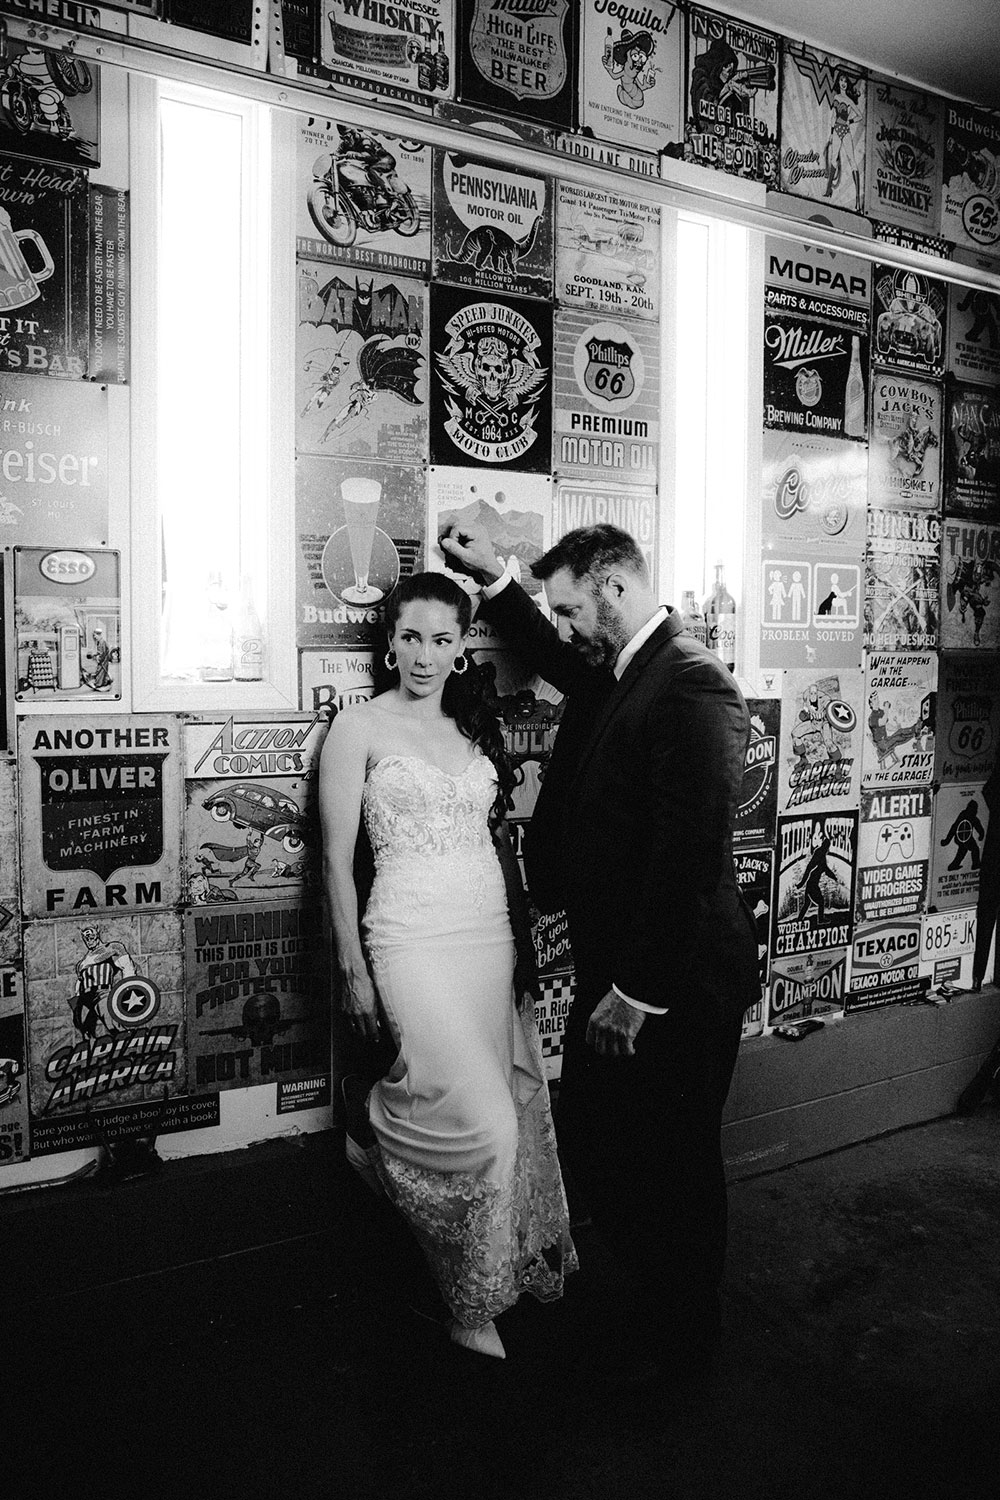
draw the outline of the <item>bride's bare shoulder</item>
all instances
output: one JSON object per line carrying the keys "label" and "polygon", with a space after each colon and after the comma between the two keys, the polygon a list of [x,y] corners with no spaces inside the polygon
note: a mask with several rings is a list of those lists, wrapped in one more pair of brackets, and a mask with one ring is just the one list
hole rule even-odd
{"label": "bride's bare shoulder", "polygon": [[334,756],[341,755],[366,747],[373,729],[373,720],[369,710],[370,706],[368,702],[352,705],[339,711],[332,721],[325,740],[323,750],[324,758],[329,759]]}

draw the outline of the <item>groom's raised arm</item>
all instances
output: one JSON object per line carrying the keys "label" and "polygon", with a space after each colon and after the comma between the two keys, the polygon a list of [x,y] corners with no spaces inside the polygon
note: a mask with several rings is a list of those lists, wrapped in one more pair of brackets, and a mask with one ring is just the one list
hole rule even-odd
{"label": "groom's raised arm", "polygon": [[562,640],[556,627],[544,616],[524,589],[510,577],[505,577],[505,570],[497,559],[487,531],[473,522],[464,526],[452,525],[438,538],[442,552],[488,588],[505,579],[499,591],[481,597],[478,614],[496,629],[508,645],[524,659],[531,669],[563,694],[593,688],[595,671],[568,642]]}

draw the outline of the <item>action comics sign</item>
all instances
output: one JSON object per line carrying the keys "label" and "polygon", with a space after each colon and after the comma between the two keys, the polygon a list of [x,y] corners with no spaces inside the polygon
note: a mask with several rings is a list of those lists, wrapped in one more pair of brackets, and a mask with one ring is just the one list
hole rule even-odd
{"label": "action comics sign", "polygon": [[508,299],[436,285],[431,288],[432,369],[431,376],[431,462],[437,464],[500,466],[540,473],[550,471],[552,416],[552,308],[540,302]]}
{"label": "action comics sign", "polygon": [[942,100],[931,94],[906,88],[882,78],[869,81],[868,161],[867,168],[867,212],[872,218],[934,235],[938,228],[938,209],[942,176]]}
{"label": "action comics sign", "polygon": [[296,447],[298,452],[367,457],[398,463],[418,463],[426,458],[428,439],[427,377],[427,290],[425,284],[379,271],[361,274],[328,263],[298,261],[299,318],[296,353]]}
{"label": "action comics sign", "polygon": [[854,64],[811,47],[784,41],[782,64],[782,134],[780,184],[782,191],[830,203],[861,214],[865,198],[867,81],[863,72]]}
{"label": "action comics sign", "polygon": [[865,648],[883,651],[933,649],[938,644],[940,600],[941,519],[937,514],[870,509],[867,514],[868,537],[865,558]]}
{"label": "action comics sign", "polygon": [[659,468],[660,410],[660,340],[658,327],[633,320],[618,322],[594,316],[582,309],[560,309],[556,315],[552,468],[561,473],[634,479],[655,483]]}
{"label": "action comics sign", "polygon": [[22,811],[21,826],[22,902],[26,917],[86,916],[124,909],[172,906],[178,901],[181,821],[177,720],[169,716],[132,715],[99,718],[31,716],[21,719],[19,727],[19,767]]}
{"label": "action comics sign", "polygon": [[433,173],[433,279],[508,294],[551,298],[553,281],[553,179],[505,169],[501,165],[442,150],[435,150]]}
{"label": "action comics sign", "polygon": [[184,723],[186,900],[193,905],[260,903],[282,898],[301,898],[307,888],[318,884],[319,826],[314,794],[316,768],[329,717],[317,713],[311,718],[289,716],[280,720],[225,719],[190,720]]}
{"label": "action comics sign", "polygon": [[778,92],[779,37],[734,18],[691,6],[687,19],[687,105],[683,159],[770,186],[778,185]]}

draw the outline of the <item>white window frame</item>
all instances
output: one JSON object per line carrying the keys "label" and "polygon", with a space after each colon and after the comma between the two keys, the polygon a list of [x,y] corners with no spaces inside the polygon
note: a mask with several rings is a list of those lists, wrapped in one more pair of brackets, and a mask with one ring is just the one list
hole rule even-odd
{"label": "white window frame", "polygon": [[[136,711],[268,711],[298,709],[297,657],[294,628],[294,284],[291,173],[271,168],[287,138],[283,114],[249,100],[176,81],[134,75],[130,80],[130,167],[133,244],[143,248],[133,259],[132,308],[133,339],[131,436],[132,556],[132,702]],[[213,107],[239,116],[242,122],[241,209],[241,278],[248,291],[241,319],[241,392],[237,463],[247,482],[240,485],[241,534],[253,542],[241,547],[241,566],[255,553],[255,603],[265,623],[265,678],[257,682],[203,682],[161,675],[161,603],[162,551],[157,469],[158,442],[182,443],[184,434],[158,431],[156,301],[160,243],[159,101],[162,97]],[[190,225],[192,294],[191,360],[211,356],[210,291],[213,277],[226,274]],[[191,412],[191,422],[211,422],[211,413]],[[261,237],[262,215],[271,232]]]}
{"label": "white window frame", "polygon": [[745,680],[755,677],[759,650],[754,623],[758,617],[759,511],[762,391],[762,236],[738,223],[685,209],[677,212],[676,236],[670,263],[675,297],[664,301],[663,323],[669,373],[663,391],[665,428],[673,430],[673,454],[664,454],[664,475],[670,482],[671,545],[661,593],[678,605],[684,588],[693,588],[700,604],[712,589],[716,561],[724,562],[727,587],[737,600],[737,675]]}

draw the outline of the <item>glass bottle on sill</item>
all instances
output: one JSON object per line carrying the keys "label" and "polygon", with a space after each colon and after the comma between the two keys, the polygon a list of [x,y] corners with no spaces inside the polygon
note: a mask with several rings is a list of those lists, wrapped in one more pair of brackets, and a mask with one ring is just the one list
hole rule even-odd
{"label": "glass bottle on sill", "polygon": [[238,681],[258,681],[263,678],[264,642],[261,622],[254,603],[250,575],[244,575],[241,582],[241,593],[234,634],[234,679]]}
{"label": "glass bottle on sill", "polygon": [[199,650],[198,676],[201,680],[207,682],[231,681],[233,677],[233,633],[228,596],[223,586],[221,573],[213,572],[208,575],[202,627],[198,644]]}
{"label": "glass bottle on sill", "polygon": [[698,605],[695,594],[693,590],[686,590],[682,592],[681,611],[681,617],[685,632],[704,645],[707,644],[707,627],[705,615]]}
{"label": "glass bottle on sill", "polygon": [[715,567],[715,582],[712,590],[705,602],[704,609],[707,628],[707,645],[731,671],[735,671],[736,643],[736,605],[733,597],[726,587],[724,577],[724,564],[720,560]]}

